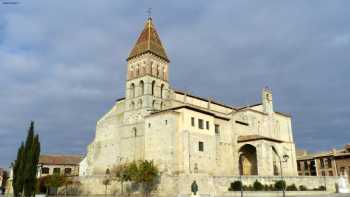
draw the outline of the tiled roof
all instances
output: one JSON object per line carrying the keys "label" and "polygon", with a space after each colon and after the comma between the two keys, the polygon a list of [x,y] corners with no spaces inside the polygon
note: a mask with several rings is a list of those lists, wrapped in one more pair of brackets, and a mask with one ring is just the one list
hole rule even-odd
{"label": "tiled roof", "polygon": [[132,58],[146,53],[149,52],[163,59],[168,62],[169,62],[169,60],[167,56],[158,34],[154,26],[151,18],[149,18],[146,23],[144,28],[137,41],[130,53],[127,59],[128,60]]}
{"label": "tiled roof", "polygon": [[39,164],[52,165],[80,165],[78,164],[82,161],[83,157],[82,155],[40,155],[39,162]]}

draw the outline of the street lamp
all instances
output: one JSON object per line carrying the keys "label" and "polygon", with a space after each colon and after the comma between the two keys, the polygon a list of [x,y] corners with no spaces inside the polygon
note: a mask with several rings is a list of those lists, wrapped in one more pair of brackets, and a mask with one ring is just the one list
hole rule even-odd
{"label": "street lamp", "polygon": [[282,162],[286,162],[288,161],[289,157],[286,153],[284,156],[283,154],[283,161],[281,160],[280,156],[278,157],[280,162],[280,170],[281,174],[282,186],[283,197],[285,197],[285,186],[283,178],[283,173],[282,168],[283,170],[282,166]]}
{"label": "street lamp", "polygon": [[242,154],[244,153],[238,153],[240,154],[239,157],[239,166],[240,180],[241,185],[240,186],[240,193],[241,197],[243,197],[243,186],[242,179],[243,169],[242,158]]}

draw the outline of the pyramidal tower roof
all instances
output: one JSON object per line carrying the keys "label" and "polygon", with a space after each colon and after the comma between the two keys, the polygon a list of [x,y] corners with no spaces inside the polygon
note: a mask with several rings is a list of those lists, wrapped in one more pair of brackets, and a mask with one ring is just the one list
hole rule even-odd
{"label": "pyramidal tower roof", "polygon": [[142,32],[139,37],[136,43],[130,53],[127,59],[128,60],[140,55],[147,53],[151,53],[163,59],[168,62],[169,62],[169,60],[167,56],[158,34],[155,28],[151,17],[149,17]]}

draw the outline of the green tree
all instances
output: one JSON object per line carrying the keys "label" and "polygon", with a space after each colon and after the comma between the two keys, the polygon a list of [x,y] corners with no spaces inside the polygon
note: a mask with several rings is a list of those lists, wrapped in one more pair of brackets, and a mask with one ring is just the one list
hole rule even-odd
{"label": "green tree", "polygon": [[34,122],[32,121],[29,128],[27,137],[25,143],[22,143],[18,151],[16,160],[13,169],[14,178],[13,185],[14,195],[17,197],[21,194],[24,194],[25,197],[30,197],[35,193],[37,182],[36,183],[37,166],[39,158],[40,152],[40,147],[39,136],[34,134]]}
{"label": "green tree", "polygon": [[55,188],[56,190],[56,196],[58,195],[58,191],[59,187],[65,186],[64,185],[66,181],[67,181],[65,176],[61,176],[57,174],[52,175],[46,176],[45,181],[45,186],[48,188]]}
{"label": "green tree", "polygon": [[122,164],[120,164],[116,166],[113,167],[112,172],[112,176],[114,176],[121,184],[121,191],[123,194],[123,183],[126,181],[131,181],[131,176],[129,168],[130,168],[130,165],[126,163]]}
{"label": "green tree", "polygon": [[153,190],[157,183],[159,176],[159,172],[158,168],[154,165],[153,161],[143,160],[145,161],[140,161],[137,166],[137,171],[136,176],[133,177],[133,178],[136,183],[140,183],[142,186],[144,194],[144,196],[149,196],[150,192]]}
{"label": "green tree", "polygon": [[19,148],[17,153],[17,157],[13,166],[13,180],[12,184],[13,188],[13,192],[15,197],[19,197],[21,192],[22,192],[23,186],[23,178],[21,175],[21,174],[23,171],[23,166],[24,162],[22,161],[24,156],[24,144],[22,141],[20,148]]}

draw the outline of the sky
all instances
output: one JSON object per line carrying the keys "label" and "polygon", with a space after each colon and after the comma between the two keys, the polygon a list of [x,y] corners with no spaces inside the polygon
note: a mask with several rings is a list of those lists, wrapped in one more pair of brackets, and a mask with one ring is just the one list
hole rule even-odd
{"label": "sky", "polygon": [[133,0],[122,1],[102,0],[6,0],[0,0],[0,167],[8,167],[11,161],[15,159],[18,146],[25,138],[31,120],[35,121],[35,131],[39,134],[43,153],[68,154],[85,154],[87,145],[94,139],[96,121],[113,106],[116,99],[124,96],[126,69],[126,59],[141,31],[147,18],[147,9],[151,6],[153,21],[171,61],[169,73],[171,86],[175,89],[188,91],[192,94],[204,97],[210,97],[230,105],[238,106],[259,103],[263,86],[269,86],[273,92],[275,110],[292,114],[294,136],[297,147],[312,151],[327,150],[334,147],[339,148],[350,142],[350,94],[349,90],[350,84],[350,24],[350,1],[324,1],[312,0],[308,1],[252,0],[191,1],[185,0],[170,1],[154,0],[139,1]]}

